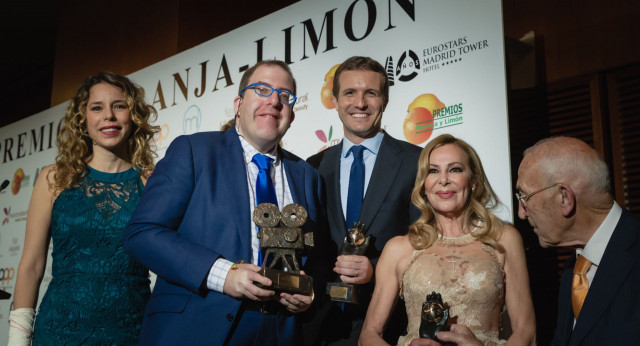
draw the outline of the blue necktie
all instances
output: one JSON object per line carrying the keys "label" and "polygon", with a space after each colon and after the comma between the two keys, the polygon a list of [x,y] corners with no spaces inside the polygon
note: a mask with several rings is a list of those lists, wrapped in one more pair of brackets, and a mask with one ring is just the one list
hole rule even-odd
{"label": "blue necktie", "polygon": [[[252,162],[256,164],[259,169],[256,181],[256,205],[263,203],[271,203],[277,206],[278,205],[274,185],[273,185],[270,172],[273,159],[267,156],[260,154],[255,154],[252,159]],[[262,254],[259,250],[258,259],[258,266],[262,266]]]}
{"label": "blue necktie", "polygon": [[353,227],[354,223],[359,220],[362,204],[364,192],[364,166],[362,154],[365,147],[361,145],[351,146],[350,151],[353,155],[353,161],[350,172],[347,202],[346,223],[347,229]]}

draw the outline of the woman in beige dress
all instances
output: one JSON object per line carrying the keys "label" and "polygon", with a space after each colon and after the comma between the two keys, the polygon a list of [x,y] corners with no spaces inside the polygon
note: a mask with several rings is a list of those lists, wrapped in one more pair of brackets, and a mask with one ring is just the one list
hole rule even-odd
{"label": "woman in beige dress", "polygon": [[[449,307],[450,331],[437,333],[437,338],[448,345],[527,345],[535,343],[535,319],[530,293],[527,269],[521,237],[516,229],[504,223],[490,211],[499,203],[486,177],[479,158],[474,149],[465,142],[450,135],[441,135],[430,142],[422,151],[412,201],[422,212],[420,219],[409,227],[408,234],[391,239],[384,248],[376,270],[376,284],[359,342],[364,345],[385,345],[382,337],[385,326],[398,298],[404,299],[408,318],[407,334],[398,340],[398,345],[440,345],[437,341],[419,338],[422,304],[428,294],[434,291],[441,294],[443,302]],[[510,318],[512,334],[506,341],[499,338],[501,315],[505,303]]]}

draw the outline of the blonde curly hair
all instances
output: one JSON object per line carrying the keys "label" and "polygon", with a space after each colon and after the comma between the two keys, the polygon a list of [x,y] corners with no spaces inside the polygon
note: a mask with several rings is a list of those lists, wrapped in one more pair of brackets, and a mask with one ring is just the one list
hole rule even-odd
{"label": "blonde curly hair", "polygon": [[467,142],[448,134],[444,134],[435,138],[427,144],[421,153],[418,164],[418,170],[411,198],[412,202],[421,212],[421,217],[409,227],[408,233],[409,241],[415,249],[424,249],[429,247],[438,239],[439,233],[436,216],[437,212],[426,197],[424,183],[429,172],[431,152],[437,148],[449,144],[455,145],[464,151],[468,158],[468,165],[471,170],[472,175],[470,183],[473,188],[464,210],[462,217],[465,226],[476,228],[472,235],[479,241],[496,249],[502,251],[502,247],[497,242],[501,234],[504,224],[491,210],[495,209],[498,205],[499,201],[488,180],[479,157],[475,150]]}
{"label": "blonde curly hair", "polygon": [[53,178],[53,188],[61,190],[75,187],[83,176],[87,174],[87,163],[93,155],[93,148],[92,141],[88,134],[86,119],[87,104],[91,88],[95,85],[101,83],[107,83],[122,90],[130,111],[130,117],[133,124],[127,147],[128,160],[132,165],[144,178],[148,178],[155,166],[154,162],[155,154],[152,141],[153,137],[159,130],[159,126],[153,126],[149,124],[157,118],[157,113],[154,107],[146,103],[144,99],[144,89],[132,82],[126,77],[110,72],[101,72],[86,79],[76,93],[67,109],[57,138],[58,150],[55,161],[55,172]]}

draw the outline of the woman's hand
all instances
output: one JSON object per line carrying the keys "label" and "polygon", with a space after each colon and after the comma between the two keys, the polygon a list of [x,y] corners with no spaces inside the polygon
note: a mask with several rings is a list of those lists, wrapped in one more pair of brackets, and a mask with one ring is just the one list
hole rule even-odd
{"label": "woman's hand", "polygon": [[482,346],[482,343],[477,339],[473,333],[467,326],[458,324],[452,324],[449,332],[442,331],[437,333],[436,336],[438,339],[444,342],[449,342],[453,343],[458,346]]}

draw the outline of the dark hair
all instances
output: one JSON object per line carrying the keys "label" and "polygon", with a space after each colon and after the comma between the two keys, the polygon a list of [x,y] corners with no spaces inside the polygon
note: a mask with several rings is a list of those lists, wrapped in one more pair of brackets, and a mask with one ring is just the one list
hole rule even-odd
{"label": "dark hair", "polygon": [[335,71],[333,83],[333,95],[338,99],[340,88],[339,80],[341,72],[345,71],[362,70],[380,73],[383,77],[383,83],[381,86],[381,90],[384,102],[387,103],[389,96],[389,79],[383,66],[372,58],[359,56],[353,56],[344,61]]}
{"label": "dark hair", "polygon": [[293,87],[292,93],[296,96],[296,81],[288,65],[284,61],[278,60],[264,60],[257,63],[245,71],[241,79],[238,91],[238,96],[240,96],[241,91],[248,85],[251,77],[257,68],[261,66],[279,66],[288,73],[292,81]]}
{"label": "dark hair", "polygon": [[57,189],[72,188],[87,171],[87,162],[93,154],[93,145],[88,133],[86,119],[87,104],[91,88],[97,84],[104,83],[114,86],[123,91],[130,113],[130,117],[133,125],[131,134],[128,140],[127,149],[128,159],[131,164],[145,178],[150,175],[154,167],[153,161],[155,154],[151,146],[153,137],[159,128],[150,124],[158,116],[155,108],[145,102],[144,89],[131,81],[126,77],[110,72],[101,72],[93,76],[86,78],[76,93],[66,111],[61,129],[57,139],[58,147],[53,187]]}
{"label": "dark hair", "polygon": [[232,118],[223,123],[220,128],[220,131],[226,131],[234,127],[235,125],[235,121],[236,121],[235,117],[233,118]]}

